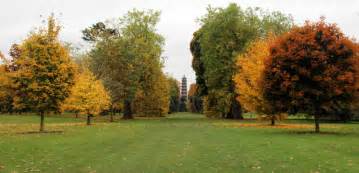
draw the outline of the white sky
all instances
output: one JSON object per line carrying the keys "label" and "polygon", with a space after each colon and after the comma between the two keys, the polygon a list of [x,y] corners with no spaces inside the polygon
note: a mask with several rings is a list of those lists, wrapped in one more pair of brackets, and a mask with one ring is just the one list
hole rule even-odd
{"label": "white sky", "polygon": [[47,16],[53,12],[60,20],[64,28],[61,34],[61,39],[67,42],[71,42],[77,45],[83,44],[81,37],[81,30],[99,21],[103,21],[110,18],[120,17],[128,11],[134,8],[142,10],[149,9],[160,10],[162,13],[160,22],[158,26],[158,32],[165,37],[166,41],[164,56],[168,57],[166,61],[165,71],[178,79],[185,75],[189,78],[189,83],[195,82],[195,76],[191,66],[191,62],[192,58],[189,49],[189,44],[192,37],[192,33],[198,29],[198,25],[195,20],[206,13],[206,8],[209,4],[215,7],[226,7],[230,2],[234,2],[243,7],[261,7],[268,10],[278,10],[282,12],[291,14],[297,24],[301,24],[306,20],[318,20],[320,16],[325,15],[328,22],[336,22],[346,35],[359,39],[359,0],[30,0],[2,0],[0,8],[0,51],[6,54],[12,43],[18,43],[25,38],[31,29],[40,26],[43,19],[39,15]]}

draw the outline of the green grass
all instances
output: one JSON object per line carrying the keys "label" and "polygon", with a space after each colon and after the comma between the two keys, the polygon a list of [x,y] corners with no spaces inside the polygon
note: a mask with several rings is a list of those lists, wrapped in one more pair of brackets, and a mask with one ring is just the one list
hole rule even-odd
{"label": "green grass", "polygon": [[[40,119],[40,117],[35,115],[36,114],[30,114],[26,115],[21,115],[23,116],[15,115],[0,115],[0,123],[5,124],[24,124],[35,123],[39,123]],[[46,119],[46,123],[58,123],[75,122],[81,122],[81,120],[79,119],[71,118],[67,118],[59,116],[54,116]]]}
{"label": "green grass", "polygon": [[[282,172],[359,172],[359,124],[322,124],[322,134],[308,133],[312,130],[312,124],[305,124],[304,128],[295,129],[271,128],[269,126],[249,127],[243,125],[258,123],[254,121],[236,121],[208,119],[199,114],[179,113],[166,118],[150,119],[141,119],[111,123],[99,122],[92,126],[83,126],[84,119],[46,117],[47,129],[60,128],[64,133],[30,134],[18,134],[16,130],[0,133],[0,172],[95,172],[99,173],[124,172],[136,173],[147,172],[153,173],[192,172]],[[31,126],[37,129],[38,117],[34,116],[0,116],[0,129],[8,128],[10,123],[17,126]],[[283,123],[296,125],[299,121],[289,120]]]}

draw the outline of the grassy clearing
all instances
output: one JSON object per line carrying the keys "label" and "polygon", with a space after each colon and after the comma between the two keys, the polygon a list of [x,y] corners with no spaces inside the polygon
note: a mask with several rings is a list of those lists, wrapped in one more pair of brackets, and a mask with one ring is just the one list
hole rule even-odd
{"label": "grassy clearing", "polygon": [[105,123],[102,119],[97,119],[95,125],[88,127],[84,125],[85,121],[81,119],[52,117],[46,118],[46,130],[62,130],[64,133],[48,134],[17,134],[30,129],[16,129],[33,126],[34,130],[38,129],[38,116],[0,116],[0,131],[4,131],[13,125],[7,133],[0,133],[0,172],[120,172],[151,172],[155,173],[168,172],[319,172],[359,172],[359,124],[322,124],[322,134],[309,133],[314,129],[311,123],[289,120],[280,124],[289,128],[274,128],[267,126],[267,122],[218,120],[208,119],[199,114],[179,113],[166,118],[154,119],[140,119],[128,121],[118,121],[114,123]]}

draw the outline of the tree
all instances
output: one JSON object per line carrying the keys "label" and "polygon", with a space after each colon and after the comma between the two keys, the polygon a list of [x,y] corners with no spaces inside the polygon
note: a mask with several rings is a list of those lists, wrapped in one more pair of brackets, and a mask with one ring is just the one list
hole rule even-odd
{"label": "tree", "polygon": [[16,88],[13,80],[12,79],[13,76],[16,75],[18,68],[16,64],[15,63],[21,55],[21,51],[18,44],[13,44],[10,49],[9,53],[11,57],[10,59],[7,58],[0,53],[0,59],[2,62],[0,69],[1,73],[0,76],[1,80],[0,89],[0,112],[12,113],[16,111],[21,112],[26,111],[27,108],[23,105],[25,104],[20,104],[14,105],[14,97]]}
{"label": "tree", "polygon": [[193,34],[193,37],[190,44],[190,50],[192,54],[193,59],[192,60],[192,68],[194,69],[196,77],[196,83],[198,87],[198,90],[199,96],[204,96],[208,94],[208,87],[207,89],[204,73],[205,75],[205,69],[204,64],[202,59],[201,61],[201,51],[200,42],[201,34],[201,30],[199,30]]}
{"label": "tree", "polygon": [[180,98],[179,93],[180,95],[179,82],[177,80],[172,77],[166,77],[168,78],[169,86],[170,103],[169,104],[169,113],[170,113],[178,112],[179,104],[179,96]]}
{"label": "tree", "polygon": [[276,33],[281,33],[289,29],[292,25],[292,21],[291,17],[278,12],[269,13],[264,11],[259,8],[251,9],[253,8],[242,9],[237,5],[232,3],[226,8],[213,8],[209,7],[206,15],[200,19],[201,27],[195,34],[190,47],[194,57],[192,66],[196,72],[198,86],[199,84],[200,92],[204,97],[204,113],[210,116],[226,118],[243,118],[241,115],[241,106],[236,100],[237,95],[234,90],[235,90],[233,79],[236,69],[235,63],[237,55],[244,52],[248,44],[252,41],[258,38],[264,37],[270,32]]}
{"label": "tree", "polygon": [[199,86],[196,84],[191,84],[189,89],[188,96],[188,110],[191,112],[199,113],[202,112],[203,108],[202,107],[202,100],[199,93]]}
{"label": "tree", "polygon": [[84,68],[82,73],[78,76],[76,82],[71,91],[71,96],[66,99],[64,104],[62,105],[64,110],[76,112],[74,113],[79,114],[87,114],[87,125],[91,125],[91,117],[99,114],[100,112],[108,109],[111,103],[110,97],[103,85],[101,81],[96,79],[96,78],[88,69]]}
{"label": "tree", "polygon": [[10,87],[12,83],[8,73],[6,69],[6,65],[2,64],[0,66],[0,82],[1,80],[0,87],[0,112],[7,112],[11,113],[12,111],[12,100]]}
{"label": "tree", "polygon": [[[158,94],[163,94],[156,91],[158,89],[151,86],[164,87],[158,84],[163,82],[161,75],[163,75],[162,68],[163,64],[161,56],[164,41],[163,37],[156,32],[156,26],[159,20],[160,13],[152,10],[146,12],[134,10],[129,12],[117,22],[116,20],[111,23],[114,28],[107,26],[104,27],[118,31],[118,34],[93,34],[96,38],[94,42],[94,46],[89,55],[91,59],[90,67],[96,76],[104,81],[104,85],[110,92],[113,103],[123,102],[124,108],[124,119],[133,119],[133,109],[134,100],[142,94],[145,94],[144,98],[151,98],[152,96],[146,97],[146,94],[152,94],[151,91]],[[92,33],[101,33],[102,27],[94,27],[91,29],[100,30]],[[160,102],[162,105],[167,103]],[[163,107],[163,105],[158,106]]]}
{"label": "tree", "polygon": [[168,80],[167,80],[165,75],[159,72],[158,76],[151,76],[155,79],[149,80],[145,83],[145,87],[138,89],[135,97],[134,104],[136,109],[133,111],[135,112],[137,116],[145,116],[149,117],[158,116],[164,116],[168,113],[169,107],[169,85]]}
{"label": "tree", "polygon": [[8,71],[12,72],[17,71],[18,67],[17,67],[15,62],[21,57],[22,50],[21,49],[19,45],[17,44],[13,44],[10,49],[9,52],[9,53],[11,57],[11,61],[7,63],[7,65]]}
{"label": "tree", "polygon": [[288,33],[281,36],[275,41],[270,49],[270,55],[265,64],[264,92],[264,96],[275,112],[303,112],[314,116],[315,124],[315,131],[319,133],[319,121],[321,117],[328,116],[333,116],[334,113],[340,110],[347,110],[355,97],[355,93],[359,91],[354,84],[358,81],[358,70],[356,67],[358,63],[358,45],[344,35],[335,24],[326,24],[323,18],[318,22],[307,22],[301,27],[295,27]]}
{"label": "tree", "polygon": [[40,131],[44,131],[44,118],[46,113],[59,110],[62,103],[70,94],[70,90],[74,83],[74,65],[69,56],[68,50],[64,46],[58,39],[58,35],[60,30],[60,26],[56,22],[53,16],[48,17],[48,24],[47,29],[41,29],[30,33],[29,37],[20,44],[21,53],[19,58],[14,63],[18,69],[16,75],[12,77],[14,81],[16,89],[15,92],[14,105],[23,105],[30,108],[33,111],[38,112],[41,118],[40,125]]}
{"label": "tree", "polygon": [[275,120],[278,119],[279,120],[283,118],[281,115],[277,115],[271,110],[269,105],[263,97],[263,87],[264,67],[264,63],[266,59],[269,55],[269,46],[274,39],[273,35],[268,38],[264,39],[259,39],[251,43],[248,47],[245,53],[241,54],[237,57],[237,73],[234,77],[235,84],[238,95],[237,99],[242,105],[245,110],[252,112],[258,113],[261,119],[263,118],[267,119],[268,117],[271,121],[271,125],[275,125]]}
{"label": "tree", "polygon": [[94,24],[90,27],[85,29],[82,31],[83,35],[83,40],[91,42],[95,42],[100,40],[104,38],[114,37],[119,36],[119,32],[118,30],[113,28],[109,28],[106,24],[102,22],[97,22],[99,23]]}
{"label": "tree", "polygon": [[0,53],[0,61],[3,61],[4,64],[0,64],[0,82],[1,80],[0,87],[0,112],[10,112],[12,101],[11,102],[11,97],[9,94],[9,86],[11,82],[11,81],[7,72],[7,65],[6,67],[7,60],[1,52]]}

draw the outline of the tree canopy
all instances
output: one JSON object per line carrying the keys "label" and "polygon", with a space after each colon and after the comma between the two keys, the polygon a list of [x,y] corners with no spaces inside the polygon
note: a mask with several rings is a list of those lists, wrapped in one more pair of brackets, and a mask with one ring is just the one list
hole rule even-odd
{"label": "tree canopy", "polygon": [[265,64],[264,98],[269,101],[270,104],[276,112],[303,112],[314,116],[316,124],[316,132],[319,132],[319,118],[324,116],[337,115],[346,116],[346,113],[342,114],[341,111],[347,112],[358,90],[355,85],[358,81],[358,70],[357,65],[359,60],[358,53],[358,45],[343,34],[339,28],[334,24],[325,23],[324,18],[317,22],[306,22],[304,26],[300,27],[295,27],[289,32],[279,37],[273,44],[270,49],[270,55]]}
{"label": "tree canopy", "polygon": [[190,46],[192,51],[193,59],[192,65],[196,73],[196,79],[199,86],[200,93],[204,95],[205,113],[211,116],[227,118],[242,118],[241,113],[241,107],[235,98],[237,97],[234,91],[234,84],[233,79],[236,69],[235,63],[237,55],[244,52],[250,42],[258,38],[266,37],[268,33],[272,33],[279,34],[288,30],[292,25],[292,21],[291,17],[278,12],[269,13],[264,11],[259,8],[251,8],[243,9],[234,3],[225,8],[216,8],[208,7],[207,14],[200,19],[201,28],[195,34]]}
{"label": "tree canopy", "polygon": [[85,67],[80,74],[76,77],[76,84],[72,88],[70,97],[66,99],[64,104],[62,105],[64,110],[70,111],[81,114],[84,114],[88,116],[88,126],[90,123],[90,117],[98,115],[101,112],[109,108],[111,101],[109,95],[102,84],[101,80],[97,80],[95,76]]}
{"label": "tree canopy", "polygon": [[[102,79],[106,88],[109,90],[113,103],[123,102],[124,108],[124,118],[129,119],[133,117],[133,105],[136,98],[142,95],[145,100],[141,100],[150,104],[158,104],[155,106],[164,107],[162,104],[169,104],[164,102],[157,103],[151,102],[152,97],[168,98],[162,94],[168,94],[168,92],[158,92],[159,87],[163,89],[168,86],[164,79],[164,75],[162,71],[163,61],[161,56],[164,42],[163,37],[156,32],[156,26],[159,21],[160,13],[152,10],[144,11],[132,10],[118,20],[113,21],[107,25],[98,27],[97,24],[89,28],[84,30],[84,38],[93,42],[93,49],[89,52],[90,60],[90,68],[98,78]],[[113,31],[117,32],[105,32],[106,34],[96,34],[104,32],[104,30]],[[88,36],[90,30],[93,36]],[[156,111],[162,114],[164,111]],[[153,96],[154,93],[161,95]],[[92,38],[87,39],[87,36]],[[146,101],[147,98],[151,100]]]}
{"label": "tree canopy", "polygon": [[61,110],[60,109],[62,102],[69,96],[71,88],[74,84],[74,65],[69,56],[69,52],[59,40],[58,35],[61,27],[56,22],[53,16],[48,17],[48,25],[46,29],[42,28],[36,31],[30,33],[29,37],[24,40],[19,46],[20,52],[19,57],[14,62],[18,69],[17,73],[12,77],[16,88],[14,102],[15,107],[28,107],[33,111],[39,112],[41,116],[41,122],[40,131],[44,131],[44,113]]}

